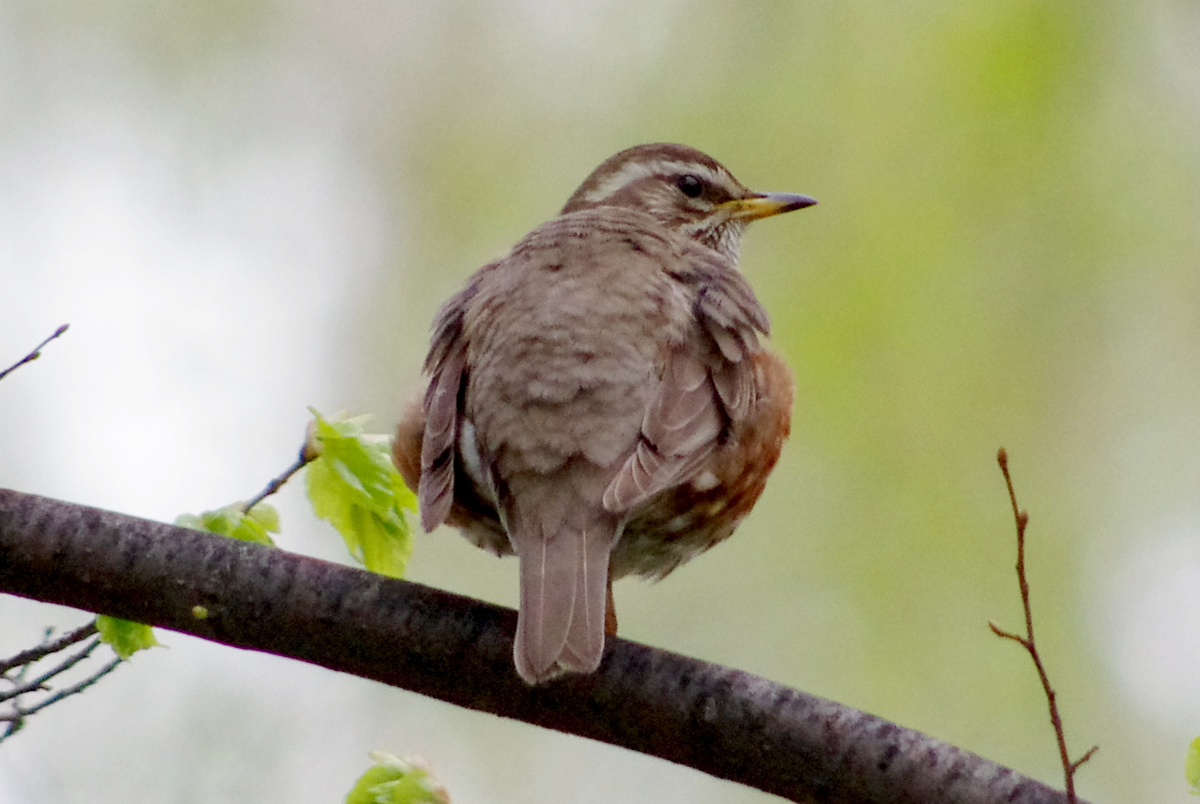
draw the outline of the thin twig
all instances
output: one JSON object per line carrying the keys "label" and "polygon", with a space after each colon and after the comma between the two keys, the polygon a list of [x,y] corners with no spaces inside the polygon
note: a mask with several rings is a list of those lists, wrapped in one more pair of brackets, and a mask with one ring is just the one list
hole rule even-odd
{"label": "thin twig", "polygon": [[116,669],[124,660],[119,657],[115,657],[101,669],[89,677],[69,687],[62,689],[36,705],[24,711],[24,715],[30,715],[71,695],[79,693],[97,682],[104,676]]}
{"label": "thin twig", "polygon": [[81,641],[97,632],[95,620],[86,625],[66,634],[52,642],[48,641],[37,647],[23,651],[8,659],[0,660],[0,675],[15,667],[29,664]]}
{"label": "thin twig", "polygon": [[[49,696],[33,706],[26,708],[21,707],[18,701],[14,700],[12,704],[10,713],[0,715],[0,723],[8,723],[3,732],[0,734],[0,743],[14,735],[24,727],[27,718],[31,715],[70,696],[81,692],[98,682],[103,677],[111,672],[124,661],[118,656],[87,678],[69,687],[63,689]],[[96,646],[95,642],[87,649],[88,653]]]}
{"label": "thin twig", "polygon": [[307,441],[300,451],[295,462],[280,475],[269,482],[267,486],[257,495],[244,505],[244,511],[248,512],[267,497],[277,492],[292,476],[317,457],[317,454],[308,448]]}
{"label": "thin twig", "polygon": [[1025,534],[1029,519],[1027,512],[1020,510],[1008,466],[1006,451],[1002,447],[998,452],[997,459],[1005,480],[1016,525],[1018,554],[1016,568],[1025,617],[1026,633],[1024,637],[1001,628],[993,622],[989,622],[990,629],[997,635],[1020,643],[1032,658],[1048,702],[1051,722],[1054,728],[1065,777],[1065,791],[1070,804],[1077,801],[1074,789],[1074,777],[1076,770],[1093,756],[1099,747],[1094,745],[1077,761],[1070,760],[1064,732],[1056,701],[1056,694],[1052,687],[1038,650],[1034,636],[1030,593],[1025,571]]}
{"label": "thin twig", "polygon": [[[97,631],[94,620],[86,625],[51,641],[49,628],[43,645],[22,652],[0,662],[0,679],[11,684],[11,688],[0,694],[0,702],[6,705],[7,711],[0,715],[0,723],[7,724],[0,734],[0,743],[24,727],[27,717],[46,707],[85,690],[113,670],[123,661],[119,658],[112,660],[99,670],[79,682],[50,694],[30,707],[22,707],[20,697],[38,692],[50,692],[49,681],[69,670],[89,657],[101,643],[99,637],[94,638],[80,650],[69,655],[52,668],[27,681],[26,676],[35,663],[95,635]],[[14,674],[9,672],[19,667]]]}
{"label": "thin twig", "polygon": [[1072,774],[1080,766],[1092,758],[1092,757],[1099,749],[1099,745],[1093,745],[1085,754],[1071,764],[1071,770]]}
{"label": "thin twig", "polygon": [[8,700],[38,690],[46,689],[46,682],[74,666],[88,657],[100,643],[99,637],[90,643],[82,650],[68,657],[59,664],[31,681],[24,682],[4,693],[0,693],[0,702]]}
{"label": "thin twig", "polygon": [[63,324],[55,332],[44,340],[28,354],[16,363],[0,372],[0,380],[19,367],[36,359],[40,356],[40,352],[46,345],[66,332],[69,328],[69,324]]}

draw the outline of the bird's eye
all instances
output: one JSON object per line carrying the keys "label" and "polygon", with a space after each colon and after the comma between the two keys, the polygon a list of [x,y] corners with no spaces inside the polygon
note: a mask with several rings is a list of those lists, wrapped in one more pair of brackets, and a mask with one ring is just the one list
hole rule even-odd
{"label": "bird's eye", "polygon": [[700,196],[704,188],[703,182],[700,178],[692,174],[686,174],[679,177],[676,181],[676,185],[683,194],[690,198],[696,198]]}

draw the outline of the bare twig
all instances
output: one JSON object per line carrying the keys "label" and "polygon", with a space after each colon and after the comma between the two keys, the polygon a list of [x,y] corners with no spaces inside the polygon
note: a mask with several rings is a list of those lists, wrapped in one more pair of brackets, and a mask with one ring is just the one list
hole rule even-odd
{"label": "bare twig", "polygon": [[[34,706],[23,710],[23,714],[27,716],[32,714],[71,695],[81,692],[98,681],[104,676],[111,672],[125,660],[115,657],[102,668],[87,678],[69,687],[60,690]],[[8,717],[0,717],[0,720],[8,720]]]}
{"label": "bare twig", "polygon": [[1025,534],[1029,519],[1027,512],[1020,510],[1009,471],[1006,452],[1002,447],[998,452],[997,459],[1005,480],[1016,525],[1018,554],[1016,568],[1024,611],[1026,631],[1024,636],[1002,629],[993,622],[989,622],[990,629],[998,636],[1015,641],[1022,645],[1032,658],[1048,702],[1051,722],[1054,728],[1065,777],[1065,790],[1069,804],[1073,804],[1077,801],[1074,789],[1074,775],[1078,768],[1092,757],[1099,747],[1094,745],[1079,760],[1070,761],[1063,728],[1056,701],[1056,694],[1052,687],[1038,650],[1034,636],[1029,587],[1025,571]]}
{"label": "bare twig", "polygon": [[282,474],[275,478],[257,495],[244,505],[244,511],[248,512],[256,505],[260,503],[267,497],[275,493],[297,472],[318,456],[315,452],[310,449],[307,441],[301,449],[294,463],[285,470]]}
{"label": "bare twig", "polygon": [[[0,693],[0,703],[31,692],[48,689],[47,682],[66,671],[88,657],[100,643],[99,638],[93,640],[80,651],[69,656],[57,665],[31,681],[22,681],[10,690],[4,693]],[[25,672],[31,665],[26,664],[17,676],[22,679]]]}
{"label": "bare twig", "polygon": [[0,733],[0,742],[10,737],[23,727],[28,716],[87,688],[112,671],[122,660],[118,657],[82,680],[51,694],[29,706],[22,705],[20,697],[40,692],[50,693],[49,682],[87,659],[100,644],[98,636],[91,640],[82,649],[68,655],[56,665],[30,680],[25,679],[35,663],[66,649],[96,634],[97,629],[94,621],[57,639],[51,641],[49,629],[42,645],[22,652],[0,662],[0,680],[12,685],[0,695],[0,703],[5,704],[6,710],[0,714],[0,723],[7,724]]}
{"label": "bare twig", "polygon": [[0,379],[2,379],[17,368],[40,357],[40,352],[48,343],[64,334],[69,329],[69,324],[63,324],[56,331],[44,340],[28,354],[20,360],[6,369],[0,372]]}
{"label": "bare twig", "polygon": [[98,632],[94,620],[88,624],[66,634],[54,641],[47,641],[37,647],[23,651],[7,659],[0,660],[0,674],[6,673],[12,668],[29,664],[81,641]]}

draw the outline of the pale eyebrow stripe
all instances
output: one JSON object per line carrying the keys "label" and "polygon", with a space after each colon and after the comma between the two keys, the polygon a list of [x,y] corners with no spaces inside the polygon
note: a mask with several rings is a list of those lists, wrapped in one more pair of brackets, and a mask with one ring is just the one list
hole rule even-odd
{"label": "pale eyebrow stripe", "polygon": [[724,186],[729,183],[731,178],[707,165],[691,162],[681,162],[663,159],[649,162],[629,162],[622,166],[618,171],[602,180],[597,186],[586,193],[584,199],[590,203],[596,203],[613,195],[622,188],[635,181],[657,175],[669,175],[677,173],[692,173],[706,179],[711,183]]}

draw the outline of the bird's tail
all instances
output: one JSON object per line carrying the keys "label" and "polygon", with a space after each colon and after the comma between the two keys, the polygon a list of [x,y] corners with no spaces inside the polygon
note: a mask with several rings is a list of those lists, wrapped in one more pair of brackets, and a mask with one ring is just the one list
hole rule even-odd
{"label": "bird's tail", "polygon": [[605,511],[590,515],[581,510],[563,511],[559,518],[543,508],[532,516],[509,521],[510,535],[520,563],[520,609],[514,649],[514,660],[518,673],[529,684],[538,684],[566,672],[592,673],[600,663],[605,641],[605,619],[608,591],[609,555],[619,536],[619,522]]}

